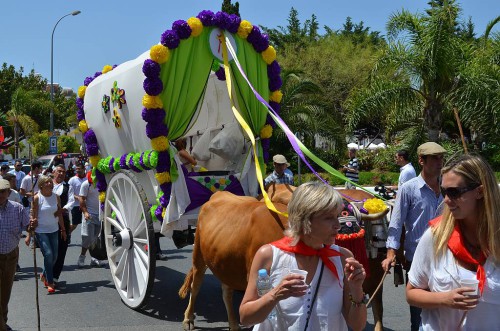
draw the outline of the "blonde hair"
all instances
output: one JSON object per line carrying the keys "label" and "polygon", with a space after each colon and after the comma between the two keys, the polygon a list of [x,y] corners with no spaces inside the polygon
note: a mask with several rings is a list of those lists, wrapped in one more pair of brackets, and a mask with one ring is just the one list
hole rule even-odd
{"label": "blonde hair", "polygon": [[38,187],[40,188],[48,182],[52,182],[52,178],[50,176],[44,175],[39,175],[38,180]]}
{"label": "blonde hair", "polygon": [[[488,163],[479,155],[463,155],[442,169],[442,174],[452,172],[460,176],[464,179],[466,186],[482,185],[483,193],[483,197],[478,200],[477,215],[478,238],[481,246],[481,250],[488,256],[492,256],[495,261],[500,261],[500,238],[499,234],[500,228],[500,190],[493,171]],[[457,222],[451,213],[449,207],[445,204],[441,222],[432,228],[434,239],[434,247],[436,256],[443,254],[446,250],[448,241]]]}
{"label": "blonde hair", "polygon": [[343,203],[341,195],[332,187],[321,182],[316,181],[314,182],[308,182],[301,185],[294,191],[288,206],[289,229],[284,233],[288,236],[294,239],[292,244],[295,245],[299,240],[301,235],[311,233],[311,219],[318,214],[335,208],[339,208]]}

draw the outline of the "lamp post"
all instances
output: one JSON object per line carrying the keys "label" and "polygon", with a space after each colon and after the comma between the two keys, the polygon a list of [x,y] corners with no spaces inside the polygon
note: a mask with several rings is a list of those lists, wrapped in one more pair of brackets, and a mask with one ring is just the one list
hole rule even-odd
{"label": "lamp post", "polygon": [[[54,27],[52,32],[51,43],[51,82],[50,95],[52,103],[53,103],[54,99],[54,94],[53,75],[53,49],[54,33],[57,26],[60,21],[66,17],[71,15],[75,16],[81,13],[81,11],[77,10],[63,16],[57,21]],[[53,104],[50,110],[50,132],[52,133],[54,130],[54,119]]]}

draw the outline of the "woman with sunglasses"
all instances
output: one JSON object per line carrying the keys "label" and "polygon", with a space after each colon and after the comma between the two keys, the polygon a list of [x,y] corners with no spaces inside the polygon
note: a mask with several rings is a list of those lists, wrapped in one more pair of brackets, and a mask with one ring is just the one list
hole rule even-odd
{"label": "woman with sunglasses", "polygon": [[[494,174],[491,168],[480,156],[464,155],[442,169],[441,191],[444,197],[445,207],[442,216],[430,221],[430,227],[421,238],[415,253],[406,291],[407,301],[412,305],[423,308],[421,316],[422,323],[421,330],[489,330],[500,324],[500,236],[498,232],[500,228],[500,191]],[[465,281],[478,279],[478,291],[468,286],[461,286]]]}

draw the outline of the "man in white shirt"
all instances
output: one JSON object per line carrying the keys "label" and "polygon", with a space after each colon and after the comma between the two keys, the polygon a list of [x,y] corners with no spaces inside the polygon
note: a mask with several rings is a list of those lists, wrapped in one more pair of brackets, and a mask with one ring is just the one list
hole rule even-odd
{"label": "man in white shirt", "polygon": [[21,169],[22,169],[22,165],[23,165],[21,161],[16,161],[14,166],[14,170],[8,172],[16,176],[16,190],[19,190],[21,186],[21,183],[23,179],[26,175]]}
{"label": "man in white shirt", "polygon": [[397,187],[393,187],[390,189],[396,190],[402,186],[403,184],[411,179],[416,177],[416,172],[409,160],[409,155],[408,151],[404,150],[400,150],[396,152],[395,159],[396,164],[401,167],[400,170],[400,174]]}
{"label": "man in white shirt", "polygon": [[[19,191],[22,199],[24,199],[23,204],[26,208],[31,204],[32,198],[39,190],[38,185],[38,177],[43,170],[42,163],[37,161],[32,163],[31,168],[31,174],[26,175],[23,179]],[[28,203],[26,203],[24,198],[27,198]]]}
{"label": "man in white shirt", "polygon": [[68,183],[74,194],[75,199],[74,200],[73,206],[71,210],[71,219],[70,232],[74,231],[78,225],[82,223],[82,218],[83,214],[80,208],[80,205],[78,197],[82,183],[86,181],[84,165],[78,162],[75,166],[75,176],[69,179]]}

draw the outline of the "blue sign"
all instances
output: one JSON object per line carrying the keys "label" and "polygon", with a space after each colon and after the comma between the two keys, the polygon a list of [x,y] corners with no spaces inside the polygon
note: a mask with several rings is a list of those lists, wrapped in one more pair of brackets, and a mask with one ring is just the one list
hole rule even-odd
{"label": "blue sign", "polygon": [[49,154],[57,154],[57,136],[52,136],[50,137],[49,138]]}

